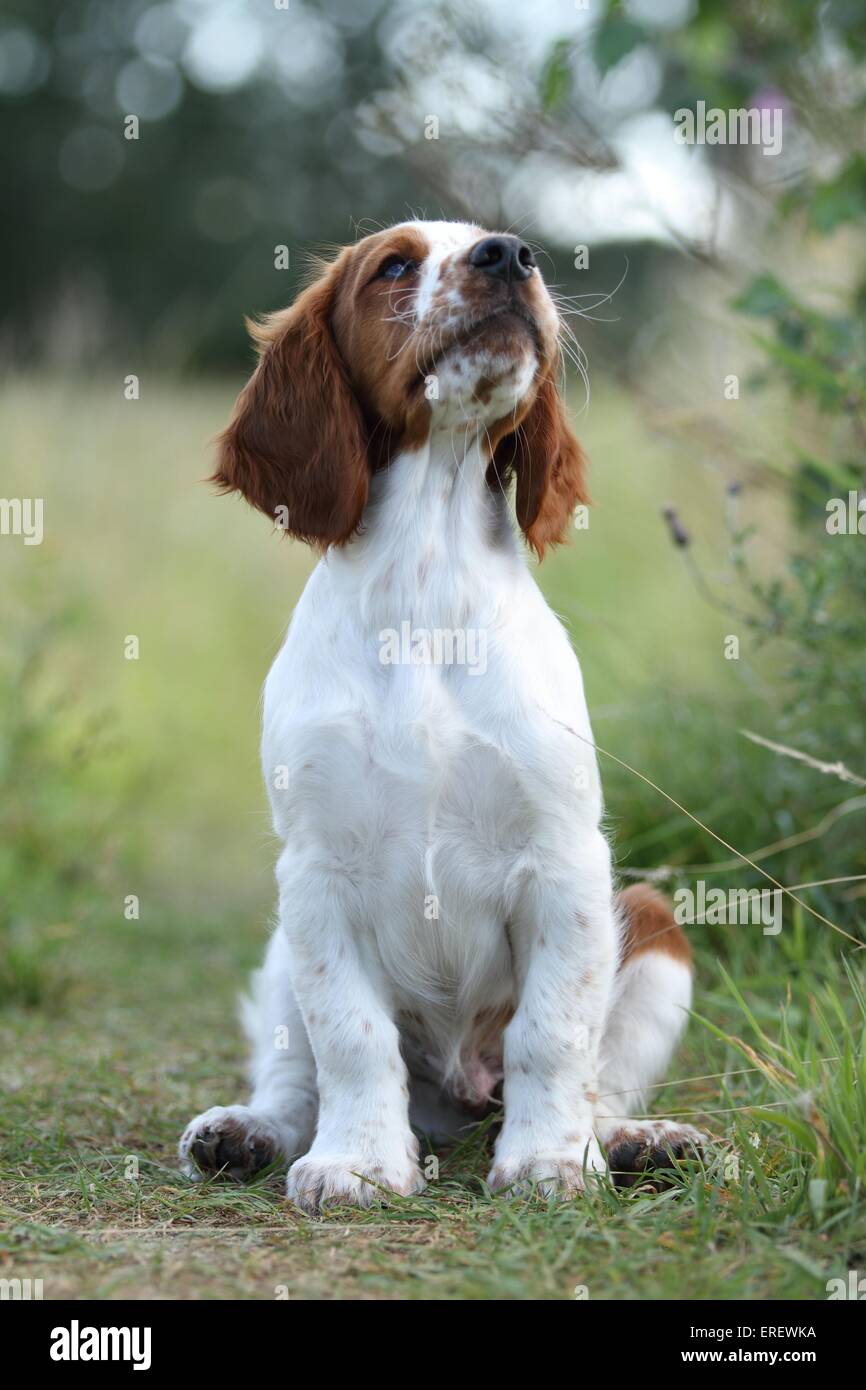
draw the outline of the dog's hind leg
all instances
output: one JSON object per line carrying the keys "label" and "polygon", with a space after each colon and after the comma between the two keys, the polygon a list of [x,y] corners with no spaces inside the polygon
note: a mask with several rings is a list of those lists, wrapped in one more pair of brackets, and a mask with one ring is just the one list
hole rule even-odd
{"label": "dog's hind leg", "polygon": [[602,1039],[595,1127],[616,1186],[629,1186],[640,1181],[647,1170],[671,1167],[671,1160],[699,1153],[704,1136],[692,1126],[674,1121],[629,1118],[646,1115],[656,1083],[663,1079],[677,1043],[687,1022],[692,992],[691,950],[664,896],[644,882],[628,888],[618,895],[617,906],[623,918],[623,950],[615,987],[614,1000]]}
{"label": "dog's hind leg", "polygon": [[215,1106],[196,1117],[186,1128],[178,1146],[183,1170],[194,1179],[219,1174],[240,1181],[273,1163],[287,1164],[291,1158],[307,1150],[315,1129],[317,1109],[316,1070],[308,1036],[293,993],[288,942],[279,928],[271,938],[262,969],[253,978],[251,995],[242,1001],[242,1020],[252,1048],[251,1067],[252,1094],[248,1105]]}

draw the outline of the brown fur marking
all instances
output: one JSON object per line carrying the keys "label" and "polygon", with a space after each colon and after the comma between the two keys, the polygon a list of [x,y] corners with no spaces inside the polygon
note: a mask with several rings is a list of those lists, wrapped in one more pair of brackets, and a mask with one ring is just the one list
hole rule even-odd
{"label": "brown fur marking", "polygon": [[618,896],[618,902],[626,911],[626,934],[622,960],[623,964],[647,951],[658,950],[690,967],[692,956],[691,947],[683,931],[676,923],[668,899],[648,883],[637,883],[623,890]]}

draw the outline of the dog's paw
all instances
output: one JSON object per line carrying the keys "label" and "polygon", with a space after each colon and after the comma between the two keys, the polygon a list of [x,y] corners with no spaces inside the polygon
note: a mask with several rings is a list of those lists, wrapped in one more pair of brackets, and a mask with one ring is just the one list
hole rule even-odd
{"label": "dog's paw", "polygon": [[665,1180],[657,1170],[670,1169],[680,1160],[701,1158],[707,1137],[694,1127],[672,1121],[659,1120],[638,1122],[626,1121],[605,1138],[608,1164],[614,1185],[623,1188],[648,1183],[658,1188],[665,1186]]}
{"label": "dog's paw", "polygon": [[408,1196],[423,1192],[426,1184],[417,1163],[410,1153],[403,1162],[387,1162],[363,1156],[320,1154],[312,1151],[292,1164],[287,1180],[286,1195],[310,1216],[327,1207],[350,1206],[367,1208],[373,1205],[387,1205],[390,1193]]}
{"label": "dog's paw", "polygon": [[239,1104],[227,1107],[214,1107],[202,1113],[191,1122],[180,1139],[178,1151],[183,1171],[195,1181],[214,1176],[222,1176],[235,1181],[244,1181],[262,1169],[286,1157],[278,1127],[269,1118]]}
{"label": "dog's paw", "polygon": [[569,1138],[562,1146],[549,1152],[534,1152],[523,1155],[512,1153],[496,1154],[493,1167],[487,1179],[490,1190],[508,1191],[513,1195],[527,1195],[534,1190],[544,1198],[563,1197],[570,1198],[584,1191],[595,1175],[605,1173],[605,1161],[595,1137],[590,1134],[583,1138]]}

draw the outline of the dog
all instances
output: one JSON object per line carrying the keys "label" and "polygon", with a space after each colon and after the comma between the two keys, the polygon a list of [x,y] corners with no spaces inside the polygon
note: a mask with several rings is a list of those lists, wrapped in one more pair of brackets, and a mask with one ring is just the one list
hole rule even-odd
{"label": "dog", "polygon": [[179,1142],[182,1167],[193,1177],[220,1173],[240,1180],[276,1161],[288,1163],[287,1195],[307,1213],[342,1203],[360,1206],[422,1191],[418,1132],[443,1142],[500,1106],[489,1188],[571,1197],[608,1167],[626,1182],[699,1148],[703,1137],[690,1126],[639,1117],[683,1030],[692,998],[691,953],[664,897],[644,883],[617,893],[605,834],[600,780],[578,658],[530,573],[520,534],[538,558],[567,537],[576,508],[588,504],[585,458],[570,429],[558,387],[561,323],[533,253],[522,239],[462,223],[411,221],[372,234],[335,256],[290,306],[251,326],[259,361],[220,440],[215,482],[223,492],[239,492],[278,527],[321,552],[264,687],[262,761],[280,853],[277,864],[278,924],[243,1011],[253,1050],[250,1104],[210,1108],[191,1122]]}

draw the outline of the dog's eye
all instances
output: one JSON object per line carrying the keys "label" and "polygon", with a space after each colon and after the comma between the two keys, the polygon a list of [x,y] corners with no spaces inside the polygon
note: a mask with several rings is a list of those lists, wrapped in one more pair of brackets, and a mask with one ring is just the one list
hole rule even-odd
{"label": "dog's eye", "polygon": [[416,263],[397,255],[391,255],[384,261],[378,272],[378,277],[390,280],[395,280],[417,269]]}

